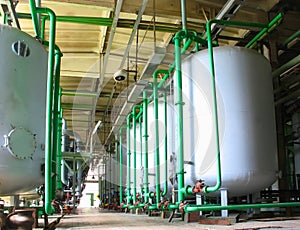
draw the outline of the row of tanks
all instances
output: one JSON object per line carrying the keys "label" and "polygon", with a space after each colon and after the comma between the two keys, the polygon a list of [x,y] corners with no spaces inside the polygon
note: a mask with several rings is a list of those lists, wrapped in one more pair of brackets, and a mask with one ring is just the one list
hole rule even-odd
{"label": "row of tanks", "polygon": [[[222,188],[228,191],[228,196],[242,196],[256,193],[272,185],[277,180],[277,152],[275,119],[271,68],[267,59],[255,51],[239,47],[216,47],[214,51],[215,78],[217,93],[217,103],[221,162]],[[182,91],[184,105],[183,109],[184,169],[185,184],[193,186],[201,179],[207,186],[214,186],[217,179],[216,137],[214,120],[209,55],[207,50],[203,50],[184,59],[182,63]],[[161,191],[163,191],[165,178],[164,171],[165,164],[167,164],[168,197],[172,196],[172,189],[176,180],[178,151],[176,147],[178,143],[177,116],[174,95],[170,94],[166,99],[167,107],[167,123],[165,127],[165,113],[163,96],[159,100],[159,129],[160,183]],[[150,191],[155,192],[155,131],[154,106],[151,102],[148,106],[148,127],[149,183]],[[137,125],[136,137],[137,171],[137,192],[142,193],[144,169],[143,154],[145,154],[144,138],[139,135],[144,136],[143,123],[141,128]],[[133,181],[133,156],[134,150],[133,131],[131,127],[130,137],[131,141],[130,147],[131,157],[131,182]],[[123,162],[126,161],[126,143],[123,143],[124,147],[123,156]],[[165,142],[167,146],[167,161],[165,161]],[[126,172],[122,183],[126,188]],[[176,84],[173,90],[176,94]],[[130,189],[133,191],[133,182]]]}
{"label": "row of tanks", "polygon": [[[29,35],[17,29],[10,26],[0,24],[0,45],[1,49],[0,58],[0,67],[1,71],[0,80],[0,149],[0,196],[8,196],[22,194],[33,191],[38,187],[42,188],[45,180],[45,157],[46,103],[47,83],[48,53],[44,46],[36,39]],[[67,191],[68,199],[71,199],[71,191],[76,182],[76,197],[80,198],[83,187],[84,178],[87,174],[88,168],[82,166],[85,160],[81,159],[77,160],[74,169],[72,161],[66,159],[62,161],[61,169],[62,175],[63,190]],[[79,152],[83,150],[80,141],[80,137],[73,132],[66,130],[64,125],[62,139],[62,152]]]}

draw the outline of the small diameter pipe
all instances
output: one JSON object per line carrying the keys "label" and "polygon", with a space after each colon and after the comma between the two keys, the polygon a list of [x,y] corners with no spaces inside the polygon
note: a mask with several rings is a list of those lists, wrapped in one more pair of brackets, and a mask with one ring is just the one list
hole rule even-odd
{"label": "small diameter pipe", "polygon": [[233,210],[246,209],[265,208],[284,207],[295,207],[300,206],[300,202],[287,202],[285,203],[272,203],[252,204],[232,205],[223,206],[219,205],[188,205],[184,207],[185,212],[189,213],[194,212],[205,211],[209,211],[228,210]]}
{"label": "small diameter pipe", "polygon": [[[47,86],[46,110],[46,119],[45,142],[45,214],[50,215],[54,212],[51,204],[52,200],[52,141],[52,115],[53,83],[54,61],[55,39],[56,21],[56,17],[53,11],[47,8],[33,8],[32,14],[34,18],[37,17],[37,13],[48,14],[50,22],[49,41],[48,56],[49,54],[48,61]],[[34,19],[36,34],[39,35],[39,30]]]}
{"label": "small diameter pipe", "polygon": [[282,44],[283,47],[286,48],[290,42],[291,42],[295,39],[300,36],[300,30],[299,30],[293,34],[285,40]]}
{"label": "small diameter pipe", "polygon": [[178,32],[173,39],[175,43],[175,73],[176,75],[174,83],[176,88],[176,94],[175,103],[177,115],[177,127],[178,133],[177,138],[177,148],[178,152],[177,157],[177,167],[178,173],[177,171],[178,185],[178,202],[182,202],[184,199],[184,162],[183,129],[183,107],[184,103],[182,97],[182,86],[181,57],[180,46],[182,38],[181,36],[181,32]]}
{"label": "small diameter pipe", "polygon": [[217,96],[216,92],[215,75],[214,63],[213,54],[212,40],[211,33],[211,21],[209,21],[206,25],[207,35],[208,47],[210,66],[211,82],[211,86],[213,98],[213,114],[215,129],[215,138],[216,140],[215,149],[217,160],[217,181],[215,186],[213,187],[204,186],[204,192],[207,193],[214,192],[218,190],[221,186],[222,182],[221,173],[221,163],[220,154],[219,133],[218,113],[217,108]]}
{"label": "small diameter pipe", "polygon": [[131,192],[130,194],[131,186],[131,162],[130,141],[130,128],[131,126],[130,121],[132,117],[132,113],[130,113],[127,117],[127,205],[129,205],[131,200]]}
{"label": "small diameter pipe", "polygon": [[147,93],[145,90],[143,93],[143,126],[144,134],[143,132],[144,144],[144,185],[144,202],[147,203],[149,202],[149,191],[148,172],[148,131],[148,104]]}
{"label": "small diameter pipe", "polygon": [[57,188],[58,190],[62,190],[63,189],[62,182],[62,174],[61,170],[62,166],[62,154],[61,149],[62,143],[62,120],[63,116],[61,106],[61,95],[62,89],[60,86],[59,91],[59,99],[58,103],[59,107],[58,109],[59,113],[58,118],[58,131],[57,138],[58,136],[57,147],[57,183]]}
{"label": "small diameter pipe", "polygon": [[[53,161],[57,163],[53,165],[53,170],[51,171],[55,172],[56,178],[54,175],[53,180],[57,179],[55,183],[54,180],[52,184],[53,184],[52,193],[54,194],[56,193],[56,189],[62,189],[61,178],[61,142],[59,141],[61,138],[61,133],[57,130],[59,130],[60,119],[59,119],[61,111],[60,110],[60,91],[61,89],[59,85],[60,83],[60,74],[61,60],[62,54],[60,50],[59,49],[55,49],[55,74],[54,85],[53,106],[53,153],[52,157]],[[55,197],[56,196],[51,197],[54,199]],[[60,155],[60,157],[57,156]]]}
{"label": "small diameter pipe", "polygon": [[153,77],[154,79],[153,85],[154,105],[154,111],[155,131],[155,176],[156,180],[155,184],[156,192],[156,204],[158,205],[160,201],[160,173],[159,150],[159,133],[158,114],[158,97],[157,78],[157,73],[159,72],[155,72]]}
{"label": "small diameter pipe", "polygon": [[[136,194],[137,196],[136,189],[136,179],[137,181],[136,172],[136,146],[136,124],[137,118],[141,116],[142,112],[142,106],[138,105],[134,105],[132,110],[133,126],[134,137],[133,144],[133,165],[134,169],[133,174],[133,203],[136,204]],[[139,113],[137,115],[136,113],[136,109],[140,109]]]}
{"label": "small diameter pipe", "polygon": [[143,138],[142,129],[143,131],[142,124],[142,120],[143,116],[140,116],[139,119],[139,130],[140,134],[139,132],[140,141],[139,139],[140,143],[140,171],[141,175],[140,178],[141,182],[140,184],[141,194],[140,193],[141,197],[144,191],[143,190],[143,184],[142,186],[143,180],[143,176],[142,178],[143,170]]}
{"label": "small diameter pipe", "polygon": [[300,55],[297,56],[286,63],[284,64],[280,67],[272,72],[272,77],[274,78],[278,77],[283,73],[291,68],[300,62]]}
{"label": "small diameter pipe", "polygon": [[277,25],[282,19],[284,14],[280,13],[267,25],[267,27],[263,29],[244,47],[248,48],[252,48],[257,44],[255,43],[265,37],[265,35]]}
{"label": "small diameter pipe", "polygon": [[[143,116],[140,116],[139,119],[139,128],[140,134],[139,132],[140,138],[139,142],[140,140],[140,166],[142,169],[143,165],[143,138],[142,129],[143,131],[142,124],[142,120]],[[143,105],[142,106],[143,108]]]}
{"label": "small diameter pipe", "polygon": [[119,143],[120,141],[119,146],[119,156],[120,154],[119,159],[120,159],[119,162],[120,177],[119,182],[120,180],[120,207],[123,202],[123,150],[122,145],[123,147],[122,142],[123,142],[122,138],[122,134],[123,130],[127,128],[127,126],[123,126],[120,128]]}
{"label": "small diameter pipe", "polygon": [[181,0],[181,8],[182,24],[182,30],[186,30],[187,26],[186,17],[186,2],[185,0]]}
{"label": "small diameter pipe", "polygon": [[155,179],[156,195],[156,205],[158,206],[160,202],[160,198],[161,194],[160,189],[160,167],[159,148],[159,129],[158,118],[159,120],[158,113],[158,95],[157,78],[159,74],[168,74],[168,71],[166,70],[157,70],[154,72],[153,79],[153,91],[154,111],[155,131],[155,175],[156,181]]}
{"label": "small diameter pipe", "polygon": [[168,159],[167,161],[168,155],[168,145],[167,126],[168,122],[167,109],[167,95],[168,94],[164,93],[164,126],[165,130],[164,137],[164,189],[161,195],[163,198],[168,192],[168,182],[167,173],[168,167],[167,168]]}
{"label": "small diameter pipe", "polygon": [[35,0],[30,0],[29,3],[31,14],[32,19],[35,33],[36,37],[40,37],[39,21],[38,18],[37,9],[36,5]]}

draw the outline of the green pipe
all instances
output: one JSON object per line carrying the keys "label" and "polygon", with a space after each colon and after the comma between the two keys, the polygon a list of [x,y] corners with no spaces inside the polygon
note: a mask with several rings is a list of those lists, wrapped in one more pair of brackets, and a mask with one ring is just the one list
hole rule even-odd
{"label": "green pipe", "polygon": [[300,30],[299,30],[285,40],[282,44],[283,47],[286,48],[290,42],[291,42],[295,39],[300,36]]}
{"label": "green pipe", "polygon": [[177,138],[177,143],[178,141],[176,148],[178,150],[177,159],[177,167],[178,173],[177,171],[178,185],[178,202],[180,202],[184,200],[184,193],[182,189],[184,188],[184,162],[183,131],[183,106],[184,104],[182,96],[182,82],[181,61],[181,57],[180,46],[182,38],[182,32],[178,32],[173,39],[175,43],[175,73],[176,75],[174,83],[177,91],[175,101],[176,110],[177,114],[177,129],[178,133]]}
{"label": "green pipe", "polygon": [[[57,154],[57,188],[58,190],[62,190],[63,186],[62,185],[62,174],[61,170],[62,162],[61,142],[62,132],[62,123],[63,113],[60,107],[59,110],[60,111],[59,118],[59,123],[58,134],[58,138],[57,147],[59,148]],[[60,96],[61,94],[62,89],[60,87]],[[60,100],[59,103],[60,105]],[[61,101],[61,98],[60,99]]]}
{"label": "green pipe", "polygon": [[128,126],[123,126],[120,128],[119,145],[119,156],[120,154],[119,159],[120,159],[119,161],[120,177],[119,181],[120,179],[120,206],[123,202],[123,151],[122,144],[123,140],[122,139],[122,135],[123,129],[126,129],[127,127]]}
{"label": "green pipe", "polygon": [[265,208],[284,207],[296,207],[300,206],[300,202],[287,202],[285,203],[269,203],[255,204],[251,204],[231,205],[226,206],[216,205],[188,205],[184,207],[185,212],[189,213],[194,212],[205,211],[209,211],[228,210],[249,209]]}
{"label": "green pipe", "polygon": [[284,14],[280,13],[267,25],[267,27],[263,29],[244,47],[249,48],[253,48],[256,44],[256,42],[264,38],[266,34],[276,26],[282,19]]}
{"label": "green pipe", "polygon": [[[61,60],[62,54],[59,49],[55,49],[55,73],[54,82],[53,105],[53,109],[52,107],[53,113],[53,121],[52,125],[53,129],[53,133],[52,140],[53,144],[52,157],[52,172],[56,172],[55,173],[56,176],[53,176],[52,189],[52,199],[55,199],[55,195],[58,184],[62,189],[61,180],[61,175],[59,175],[59,173],[61,166],[58,161],[59,160],[58,155],[60,151],[61,153],[61,147],[59,144],[60,142],[58,141],[61,137],[58,132],[60,120],[59,122],[60,110],[60,85],[59,87],[60,81],[60,74]],[[56,164],[53,163],[56,162]]]}
{"label": "green pipe", "polygon": [[143,138],[142,129],[143,131],[142,126],[142,120],[143,116],[140,116],[139,119],[139,125],[140,131],[139,129],[140,133],[140,166],[142,169],[143,165],[143,153],[142,155],[143,151],[143,140],[142,140]]}
{"label": "green pipe", "polygon": [[159,205],[160,201],[161,192],[160,191],[160,167],[159,148],[159,129],[158,118],[159,120],[158,111],[158,91],[157,80],[158,74],[166,74],[170,73],[166,70],[157,70],[154,72],[153,79],[153,91],[154,111],[155,131],[155,170],[156,186],[155,184],[156,190],[156,205]]}
{"label": "green pipe", "polygon": [[35,2],[35,0],[30,0],[29,3],[30,10],[31,14],[32,21],[34,26],[34,30],[37,38],[38,37],[39,38],[40,37],[39,22],[37,12],[37,8]]}
{"label": "green pipe", "polygon": [[221,173],[221,163],[220,154],[219,133],[218,113],[217,108],[217,97],[215,79],[215,70],[214,65],[213,50],[211,32],[211,26],[213,19],[206,24],[207,36],[208,46],[209,58],[210,66],[211,82],[211,86],[213,98],[213,115],[215,127],[215,136],[216,140],[215,149],[217,160],[217,181],[215,186],[213,187],[204,186],[204,191],[205,193],[214,192],[218,190],[221,186],[222,182]]}
{"label": "green pipe", "polygon": [[274,71],[272,73],[272,77],[274,78],[278,77],[283,73],[291,68],[300,62],[300,55],[297,56],[286,63]]}
{"label": "green pipe", "polygon": [[[51,128],[52,122],[52,109],[53,87],[53,83],[54,61],[55,39],[56,21],[56,17],[53,11],[47,8],[37,8],[32,8],[32,13],[34,20],[35,31],[37,36],[39,35],[38,24],[35,19],[37,17],[36,13],[41,13],[49,15],[50,25],[49,37],[48,60],[47,86],[46,111],[46,120],[45,143],[45,214],[50,215],[54,212],[51,205],[52,199],[52,156],[52,126]],[[32,4],[33,0],[30,0],[31,4]]]}
{"label": "green pipe", "polygon": [[[106,26],[111,27],[113,24],[113,18],[89,17],[67,16],[57,16],[57,21],[62,22],[73,23],[84,24],[100,26]],[[156,31],[174,33],[178,31],[179,27],[169,23],[162,23],[158,25],[155,26]],[[135,20],[129,19],[119,19],[117,25],[117,27],[124,28],[131,28],[134,26]],[[149,21],[141,21],[139,28],[141,30],[152,30],[154,27]],[[31,14],[19,12],[17,14],[18,18],[27,19],[32,19]]]}
{"label": "green pipe", "polygon": [[167,126],[168,122],[167,109],[167,95],[168,94],[164,93],[164,125],[165,129],[164,138],[164,189],[161,195],[162,196],[164,197],[168,192],[168,183],[167,172],[168,166],[167,168],[168,158],[168,148],[167,131],[168,133]]}
{"label": "green pipe", "polygon": [[131,156],[130,147],[130,126],[131,128],[130,120],[132,116],[132,113],[130,113],[127,117],[127,205],[129,205],[131,201],[131,192],[130,194],[131,186],[131,163],[130,161],[131,159],[130,154]]}
{"label": "green pipe", "polygon": [[149,201],[149,191],[148,172],[148,131],[148,104],[147,93],[145,90],[143,93],[143,126],[144,134],[143,132],[144,144],[144,195],[145,193],[144,198],[145,203],[148,203]]}
{"label": "green pipe", "polygon": [[41,20],[41,27],[40,36],[41,40],[44,40],[45,38],[45,29],[46,19],[49,17],[42,17]]}
{"label": "green pipe", "polygon": [[136,178],[137,180],[136,173],[136,146],[136,120],[137,118],[136,109],[140,109],[139,113],[139,117],[142,113],[142,106],[138,105],[134,105],[132,110],[133,126],[134,137],[133,144],[133,165],[134,169],[133,174],[133,202],[135,205],[136,201]]}

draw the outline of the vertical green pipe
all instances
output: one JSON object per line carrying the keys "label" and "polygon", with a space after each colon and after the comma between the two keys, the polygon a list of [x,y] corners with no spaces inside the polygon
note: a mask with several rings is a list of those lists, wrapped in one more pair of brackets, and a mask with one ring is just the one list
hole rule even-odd
{"label": "vertical green pipe", "polygon": [[[113,189],[115,192],[115,198],[117,199],[118,186],[117,185],[117,177],[118,173],[120,176],[120,173],[118,169],[116,168],[115,176],[116,175],[113,179],[114,181],[113,185]],[[115,160],[118,162],[120,162],[120,157],[118,156],[120,156],[118,152],[118,144],[119,144],[117,140],[117,138],[118,140],[117,135],[115,135]]]}
{"label": "vertical green pipe", "polygon": [[143,146],[142,129],[143,131],[142,126],[142,120],[143,116],[140,116],[139,119],[139,125],[140,131],[139,129],[140,133],[140,166],[142,169],[143,163]]}
{"label": "vertical green pipe", "polygon": [[133,144],[133,169],[134,167],[133,176],[133,204],[137,203],[136,202],[136,120],[135,105],[133,108],[132,114],[133,113]]}
{"label": "vertical green pipe", "polygon": [[215,148],[217,160],[217,181],[214,187],[210,187],[206,186],[204,188],[204,192],[207,193],[214,192],[218,190],[221,186],[221,180],[222,182],[221,175],[221,162],[220,155],[219,134],[219,126],[218,119],[217,102],[217,98],[215,80],[215,71],[214,67],[213,50],[212,46],[211,29],[211,22],[209,21],[206,25],[207,35],[208,47],[210,66],[211,81],[211,85],[213,100],[213,114],[215,129],[215,139],[216,143],[215,144]]}
{"label": "vertical green pipe", "polygon": [[61,170],[62,162],[61,142],[62,132],[62,117],[61,101],[61,97],[62,89],[60,86],[59,91],[59,99],[58,103],[59,107],[58,109],[59,113],[59,118],[57,138],[58,139],[57,144],[57,188],[58,190],[62,190],[62,174]]}
{"label": "vertical green pipe", "polygon": [[[133,202],[135,205],[136,201],[136,188],[137,190],[136,182],[137,178],[136,173],[136,154],[137,156],[136,150],[137,146],[136,141],[137,137],[136,130],[137,117],[141,115],[142,113],[142,107],[138,105],[134,105],[132,110],[133,126],[134,137],[133,142],[133,165],[134,169],[133,174]],[[140,109],[139,113],[137,116],[136,112],[136,109]]]}
{"label": "vertical green pipe", "polygon": [[145,193],[144,199],[145,203],[148,203],[149,201],[149,191],[148,172],[148,104],[147,93],[145,90],[143,93],[143,126],[144,134],[143,132],[144,144],[144,195]]}
{"label": "vertical green pipe", "polygon": [[131,187],[131,163],[131,159],[130,154],[131,156],[130,147],[130,126],[131,128],[130,120],[132,116],[132,113],[130,113],[127,117],[127,205],[129,205],[131,200],[131,191],[130,193]]}
{"label": "vertical green pipe", "polygon": [[168,190],[168,184],[167,171],[168,165],[167,167],[168,162],[167,158],[168,152],[168,144],[167,137],[168,139],[167,132],[168,131],[167,128],[168,121],[167,110],[167,94],[165,91],[164,96],[164,125],[165,129],[164,138],[164,190],[162,194],[162,196],[165,196],[167,194]]}
{"label": "vertical green pipe", "polygon": [[30,0],[29,3],[31,13],[32,17],[33,25],[34,25],[34,29],[36,36],[36,37],[40,37],[39,22],[37,12],[36,3],[35,5],[35,0]]}
{"label": "vertical green pipe", "polygon": [[178,202],[180,202],[184,200],[184,190],[183,192],[184,184],[184,157],[183,136],[183,107],[182,92],[181,59],[181,55],[180,48],[181,38],[179,37],[179,33],[176,34],[178,35],[174,37],[175,47],[175,68],[176,74],[175,81],[175,85],[177,88],[175,101],[175,105],[177,109],[177,128],[178,132],[177,149],[178,151],[177,160],[178,168],[177,166],[178,173],[177,171],[178,185]]}
{"label": "vertical green pipe", "polygon": [[122,136],[123,129],[126,129],[127,127],[128,126],[123,126],[120,128],[119,145],[119,153],[120,157],[119,155],[120,162],[119,160],[120,166],[120,206],[123,202],[123,150],[122,145],[123,147],[122,141],[123,143]]}
{"label": "vertical green pipe", "polygon": [[[61,138],[58,131],[60,122],[59,119],[60,114],[59,105],[60,101],[59,99],[60,95],[59,90],[60,92],[60,72],[61,60],[62,54],[59,49],[55,49],[55,73],[54,84],[53,105],[53,137],[52,135],[53,141],[52,161],[53,167],[52,172],[56,172],[55,173],[56,176],[53,176],[52,183],[52,199],[55,199],[55,195],[57,187],[58,184],[61,183],[61,175],[59,175],[60,168],[61,166],[58,161],[58,154],[61,150],[61,146],[59,146],[59,142],[58,139]],[[53,163],[56,162],[56,164]]]}
{"label": "vertical green pipe", "polygon": [[41,29],[40,36],[41,40],[44,40],[45,38],[45,27],[46,21],[48,17],[45,17],[45,16],[41,18]]}
{"label": "vertical green pipe", "polygon": [[50,22],[49,41],[49,46],[48,51],[49,55],[48,60],[47,86],[46,110],[46,120],[45,143],[45,211],[47,215],[53,214],[53,210],[51,205],[52,197],[52,184],[51,186],[52,180],[52,139],[51,141],[52,135],[52,109],[53,87],[53,83],[54,61],[55,37],[56,23],[56,17],[53,11],[49,9],[45,8],[36,8],[36,12],[31,13],[36,16],[35,13],[44,13],[49,15]]}
{"label": "vertical green pipe", "polygon": [[160,167],[159,148],[159,133],[158,114],[158,97],[157,78],[158,73],[156,70],[153,77],[154,78],[153,87],[154,111],[155,131],[155,175],[156,181],[155,179],[156,197],[156,204],[158,205],[160,202]]}
{"label": "vertical green pipe", "polygon": [[161,197],[160,188],[160,167],[159,148],[159,129],[158,118],[159,120],[158,113],[158,86],[157,82],[158,74],[168,74],[170,73],[166,70],[157,70],[154,72],[153,79],[153,93],[154,111],[155,131],[155,175],[156,181],[155,179],[156,187],[156,204],[158,205],[160,202],[160,195]]}

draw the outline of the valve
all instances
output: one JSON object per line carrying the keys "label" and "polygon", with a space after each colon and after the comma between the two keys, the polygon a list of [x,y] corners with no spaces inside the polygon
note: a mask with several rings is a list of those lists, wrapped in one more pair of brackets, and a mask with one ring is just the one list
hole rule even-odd
{"label": "valve", "polygon": [[193,193],[200,193],[205,191],[203,189],[205,186],[204,180],[200,179],[200,181],[199,179],[193,188]]}

